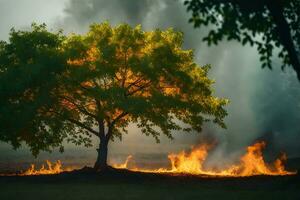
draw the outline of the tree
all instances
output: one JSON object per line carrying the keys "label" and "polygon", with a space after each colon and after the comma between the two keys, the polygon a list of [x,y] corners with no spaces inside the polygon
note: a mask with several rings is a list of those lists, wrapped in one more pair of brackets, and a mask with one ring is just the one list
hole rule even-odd
{"label": "tree", "polygon": [[[213,97],[211,86],[213,82],[207,76],[209,66],[199,67],[193,60],[193,51],[181,49],[183,37],[182,33],[169,29],[165,31],[157,30],[146,32],[142,30],[140,26],[133,28],[125,24],[113,27],[107,23],[91,25],[90,30],[84,35],[73,34],[63,39],[58,51],[62,52],[64,61],[63,71],[56,75],[56,85],[47,92],[55,100],[48,104],[43,104],[37,111],[38,115],[47,118],[51,122],[41,123],[42,129],[49,136],[54,132],[68,141],[77,144],[84,144],[89,146],[93,135],[99,139],[98,157],[94,169],[105,169],[107,165],[108,142],[117,138],[122,138],[122,134],[127,133],[127,126],[131,123],[135,123],[142,133],[153,136],[158,143],[161,132],[172,139],[172,131],[177,130],[190,131],[194,130],[200,132],[203,122],[211,121],[225,128],[223,120],[227,113],[224,108],[228,100]],[[52,125],[59,121],[57,126]],[[6,65],[8,69],[11,65]],[[34,99],[39,97],[34,95]]]}
{"label": "tree", "polygon": [[64,55],[61,50],[61,44],[65,37],[60,32],[56,33],[51,33],[46,30],[46,24],[40,25],[32,24],[33,31],[15,31],[13,28],[10,33],[9,43],[0,40],[0,140],[11,143],[14,148],[18,148],[23,141],[29,146],[33,154],[37,155],[40,150],[50,150],[51,147],[61,146],[62,149],[61,143],[64,137],[56,130],[60,130],[61,123],[55,118],[51,118],[40,114],[40,109],[46,106],[54,105],[59,100],[49,93],[57,84],[58,79],[57,75],[63,71],[65,67],[65,60]]}
{"label": "tree", "polygon": [[187,10],[192,12],[192,16],[189,21],[196,27],[207,26],[212,27],[207,36],[202,39],[209,44],[216,44],[225,37],[229,40],[236,40],[244,44],[256,45],[259,53],[263,68],[267,66],[268,68],[272,69],[272,62],[271,60],[275,46],[280,49],[278,55],[282,61],[282,69],[287,65],[291,65],[296,72],[300,81],[300,62],[299,58],[300,50],[300,0],[255,0],[251,1],[237,0],[186,0],[185,3]]}

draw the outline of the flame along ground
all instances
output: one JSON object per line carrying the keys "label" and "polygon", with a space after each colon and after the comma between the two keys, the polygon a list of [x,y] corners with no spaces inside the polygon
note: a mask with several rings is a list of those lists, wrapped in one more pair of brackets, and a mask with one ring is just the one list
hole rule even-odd
{"label": "flame along ground", "polygon": [[[259,175],[292,175],[298,173],[285,170],[284,164],[287,155],[283,154],[272,163],[270,164],[264,161],[262,150],[266,147],[266,142],[258,142],[246,148],[246,152],[240,159],[239,163],[232,165],[221,170],[211,169],[207,169],[204,167],[204,163],[208,155],[209,150],[214,146],[209,144],[204,144],[192,149],[189,153],[182,151],[177,154],[169,154],[168,159],[170,160],[171,168],[148,169],[135,167],[127,167],[133,158],[130,154],[124,163],[120,164],[113,164],[112,167],[120,169],[127,169],[132,171],[150,173],[161,173],[186,174],[216,176],[241,177]],[[34,175],[46,175],[57,174],[68,171],[74,170],[76,168],[62,168],[62,162],[59,160],[52,164],[50,161],[46,161],[46,168],[44,164],[40,169],[36,169],[33,163],[30,168],[23,172],[17,175],[23,176]]]}
{"label": "flame along ground", "polygon": [[45,175],[58,174],[63,172],[75,170],[72,168],[62,168],[62,164],[60,160],[58,160],[54,163],[52,164],[50,161],[46,160],[46,168],[44,164],[43,164],[40,169],[36,169],[35,165],[33,164],[31,164],[30,168],[23,172],[17,175],[23,176],[36,175]]}
{"label": "flame along ground", "polygon": [[122,164],[118,165],[113,165],[113,167],[121,169],[128,169],[132,171],[144,172],[149,173],[158,173],[189,174],[197,175],[220,176],[243,177],[247,176],[264,175],[292,175],[298,172],[291,172],[286,170],[284,166],[284,162],[286,161],[286,156],[284,153],[271,164],[265,163],[262,151],[265,148],[266,144],[265,142],[258,142],[250,146],[248,146],[244,155],[240,157],[239,163],[228,167],[225,169],[220,170],[206,169],[203,165],[208,155],[209,151],[214,145],[204,144],[192,149],[190,153],[183,151],[177,154],[169,154],[168,158],[171,164],[171,169],[163,168],[153,170],[140,168],[136,167],[132,168],[128,168],[128,164],[133,157],[131,155],[127,157],[126,161]]}

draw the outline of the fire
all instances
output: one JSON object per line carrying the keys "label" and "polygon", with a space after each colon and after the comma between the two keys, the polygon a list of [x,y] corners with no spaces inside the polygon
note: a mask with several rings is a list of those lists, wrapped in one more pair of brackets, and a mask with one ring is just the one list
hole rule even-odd
{"label": "fire", "polygon": [[[132,171],[150,173],[162,173],[181,174],[206,175],[210,176],[241,177],[260,175],[292,175],[298,173],[296,172],[286,171],[284,164],[287,158],[285,154],[283,154],[272,163],[265,162],[263,155],[263,150],[266,146],[266,142],[259,142],[247,147],[245,154],[241,156],[238,162],[222,169],[210,168],[204,165],[210,151],[214,146],[211,144],[203,144],[197,147],[192,148],[190,152],[182,151],[176,154],[174,153],[169,154],[168,157],[170,164],[170,168],[149,169],[134,167],[133,156],[129,155],[124,163],[118,164],[113,164],[113,168],[123,169],[127,169]],[[63,168],[60,159],[53,163],[47,160],[46,161],[46,165],[42,165],[38,170],[33,163],[26,171],[16,175],[24,176],[35,175],[46,175],[57,174],[75,169],[74,167]]]}
{"label": "fire", "polygon": [[284,164],[287,155],[283,154],[278,158],[271,164],[265,163],[262,151],[265,148],[266,144],[265,142],[258,142],[250,146],[248,146],[244,155],[240,157],[240,159],[238,163],[225,168],[221,170],[211,169],[204,168],[204,164],[212,145],[204,144],[192,149],[190,153],[183,151],[177,154],[169,154],[168,159],[170,160],[171,168],[163,168],[151,170],[149,169],[137,168],[139,167],[129,168],[128,164],[132,157],[131,155],[127,157],[126,161],[122,164],[113,166],[117,168],[125,168],[134,171],[146,172],[151,173],[181,173],[199,175],[222,176],[227,176],[240,177],[259,175],[289,175],[296,174],[296,172],[291,172],[286,170]]}
{"label": "fire", "polygon": [[63,169],[62,166],[62,164],[60,160],[58,160],[54,163],[49,162],[51,161],[46,160],[46,168],[44,164],[43,164],[40,169],[36,169],[35,165],[33,164],[31,164],[30,168],[18,175],[24,176],[37,175],[43,175],[58,174],[66,171],[70,171],[73,169],[69,168]]}
{"label": "fire", "polygon": [[127,156],[127,157],[124,163],[120,164],[113,164],[113,167],[119,169],[123,169],[127,168],[129,161],[133,158],[132,155],[131,155]]}

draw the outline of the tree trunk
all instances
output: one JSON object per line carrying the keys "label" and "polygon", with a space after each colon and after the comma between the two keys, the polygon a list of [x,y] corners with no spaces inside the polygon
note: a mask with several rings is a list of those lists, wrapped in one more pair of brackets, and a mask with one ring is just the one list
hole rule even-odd
{"label": "tree trunk", "polygon": [[103,170],[107,169],[108,165],[107,164],[108,146],[108,140],[102,139],[101,141],[100,139],[99,148],[97,150],[98,154],[97,156],[97,160],[94,166],[94,169],[97,170]]}

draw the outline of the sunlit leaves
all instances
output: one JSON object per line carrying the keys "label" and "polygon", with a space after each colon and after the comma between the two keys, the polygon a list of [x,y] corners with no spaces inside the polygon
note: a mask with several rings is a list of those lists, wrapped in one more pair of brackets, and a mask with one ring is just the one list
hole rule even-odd
{"label": "sunlit leaves", "polygon": [[[192,51],[182,49],[183,34],[170,29],[163,31],[159,29],[145,33],[139,26],[133,28],[126,24],[112,27],[107,23],[102,24],[93,24],[86,35],[71,35],[68,39],[73,46],[73,41],[80,42],[77,46],[86,48],[77,49],[76,55],[86,55],[76,63],[69,62],[68,72],[66,78],[66,93],[71,93],[72,98],[93,115],[104,119],[107,127],[123,113],[128,113],[124,117],[115,122],[114,130],[119,138],[122,131],[130,122],[137,123],[143,133],[154,136],[158,141],[158,135],[162,133],[170,137],[173,130],[181,130],[181,127],[174,123],[175,118],[192,127],[184,129],[201,131],[202,122],[212,120],[224,127],[223,119],[227,113],[223,107],[227,102],[225,100],[212,97],[211,87],[212,81],[207,78],[209,66],[201,67],[194,63]],[[81,97],[75,97],[72,92],[80,90]],[[94,105],[93,109],[88,109],[88,105]],[[86,115],[79,110],[80,115]],[[93,120],[97,121],[97,117]]]}
{"label": "sunlit leaves", "polygon": [[[61,145],[64,139],[77,145],[90,146],[92,134],[103,140],[122,138],[122,134],[126,133],[129,123],[135,123],[145,135],[152,135],[158,142],[160,133],[172,138],[173,131],[200,131],[204,122],[211,121],[225,128],[223,120],[227,113],[224,108],[228,100],[215,98],[211,88],[213,82],[207,76],[210,66],[199,66],[195,63],[192,50],[182,49],[183,39],[183,34],[172,29],[147,31],[143,31],[141,26],[132,27],[127,24],[123,24],[113,27],[108,22],[100,24],[92,24],[88,32],[84,35],[74,34],[63,36],[59,33],[54,34],[47,31],[44,25],[38,26],[34,25],[32,31],[22,32],[12,31],[10,43],[0,43],[1,70],[4,71],[0,78],[2,91],[11,87],[15,93],[11,93],[3,99],[4,104],[0,107],[3,112],[1,119],[5,118],[10,111],[13,117],[5,120],[10,128],[1,130],[1,140],[13,143],[17,147],[21,141],[26,141],[36,154],[40,150],[48,150],[52,147]],[[24,47],[24,43],[30,46],[29,51],[24,54],[20,53]],[[20,120],[20,124],[14,130],[15,119],[16,115]]]}

